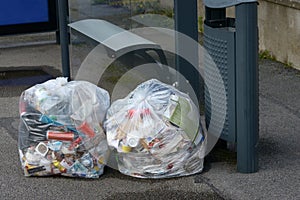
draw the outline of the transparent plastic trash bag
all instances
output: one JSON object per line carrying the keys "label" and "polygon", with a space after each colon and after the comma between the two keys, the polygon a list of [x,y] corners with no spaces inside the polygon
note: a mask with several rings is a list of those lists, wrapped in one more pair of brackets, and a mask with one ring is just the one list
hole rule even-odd
{"label": "transparent plastic trash bag", "polygon": [[141,84],[125,98],[113,102],[107,113],[106,119],[104,125],[106,131],[108,144],[113,149],[116,159],[117,166],[111,166],[117,168],[121,173],[135,177],[146,178],[162,178],[191,175],[202,171],[205,151],[205,139],[200,120],[199,110],[192,101],[189,96],[179,91],[173,87],[165,84],[157,80],[153,79]]}
{"label": "transparent plastic trash bag", "polygon": [[67,78],[57,78],[34,86],[24,91],[20,98],[19,111],[20,109],[19,144],[19,153],[21,162],[25,176],[38,176],[61,175],[75,177],[98,178],[103,172],[104,166],[108,157],[108,147],[102,124],[110,104],[110,100],[108,92],[88,82],[82,81],[75,81],[67,82]]}

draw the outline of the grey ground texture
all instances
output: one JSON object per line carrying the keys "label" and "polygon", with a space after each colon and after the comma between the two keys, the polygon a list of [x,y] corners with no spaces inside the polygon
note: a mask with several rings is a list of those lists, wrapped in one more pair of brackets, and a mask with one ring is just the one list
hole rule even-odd
{"label": "grey ground texture", "polygon": [[[103,175],[98,179],[86,179],[59,177],[25,177],[20,164],[17,144],[19,119],[18,106],[20,93],[28,87],[24,86],[0,86],[0,199],[7,199],[146,199],[235,199],[240,200],[251,199],[300,199],[300,85],[300,72],[276,61],[265,59],[259,61],[259,142],[258,146],[259,154],[259,171],[251,174],[241,174],[236,171],[236,154],[218,145],[205,160],[205,168],[203,172],[192,176],[168,179],[148,180],[133,178],[124,175],[113,169],[106,167]],[[61,71],[60,47],[56,44],[53,34],[44,33],[39,35],[0,37],[0,81],[6,70],[41,67],[48,73],[57,76]],[[27,45],[23,45],[25,39]],[[80,16],[86,14],[82,12]]]}

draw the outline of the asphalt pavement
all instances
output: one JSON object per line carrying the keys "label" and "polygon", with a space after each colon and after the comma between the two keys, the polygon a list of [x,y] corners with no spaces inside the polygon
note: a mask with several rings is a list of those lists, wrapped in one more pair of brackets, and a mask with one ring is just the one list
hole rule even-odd
{"label": "asphalt pavement", "polygon": [[84,179],[60,177],[24,177],[19,160],[17,140],[18,140],[18,126],[19,122],[18,103],[21,92],[32,85],[32,83],[14,85],[4,84],[3,80],[7,77],[7,71],[14,69],[17,74],[24,69],[41,70],[54,77],[59,76],[61,72],[60,48],[53,39],[53,32],[24,37],[28,42],[20,41],[20,36],[4,37],[0,38],[0,97],[0,195],[1,199],[117,199],[246,199],[300,199],[300,117],[300,72],[276,61],[265,59],[259,61],[259,142],[258,146],[259,154],[259,171],[251,174],[241,174],[236,171],[236,154],[219,145],[206,159],[205,170],[200,174],[186,177],[154,180],[147,180],[128,177],[111,168],[106,167],[103,175],[98,179]]}
{"label": "asphalt pavement", "polygon": [[[167,198],[176,199],[300,199],[300,152],[299,142],[300,138],[300,106],[299,102],[300,96],[300,72],[275,61],[267,60],[259,60],[259,83],[260,87],[259,98],[260,137],[258,146],[259,152],[259,172],[251,174],[241,174],[236,171],[236,160],[235,153],[229,151],[224,148],[218,147],[206,160],[204,172],[198,175],[164,180],[143,180],[125,176],[113,169],[106,168],[103,176],[95,180],[72,179],[63,177],[31,178],[24,177],[20,164],[17,147],[19,115],[18,110],[19,94],[31,85],[1,85],[0,130],[0,166],[1,199],[38,198],[61,199],[67,196],[71,199],[136,199],[140,198],[147,199],[163,199]],[[45,69],[50,75],[57,76],[60,71],[60,50],[59,45],[50,43],[18,47],[0,48],[0,75],[4,78],[8,70],[14,69],[18,71],[22,69]]]}

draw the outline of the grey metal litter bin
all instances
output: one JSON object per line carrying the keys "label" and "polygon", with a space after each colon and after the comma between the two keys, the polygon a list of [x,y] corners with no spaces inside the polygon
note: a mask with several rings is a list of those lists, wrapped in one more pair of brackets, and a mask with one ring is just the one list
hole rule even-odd
{"label": "grey metal litter bin", "polygon": [[[222,77],[225,86],[226,98],[219,101],[224,101],[227,106],[226,113],[218,113],[226,116],[224,126],[220,137],[228,142],[236,144],[237,154],[237,171],[244,173],[249,173],[258,171],[258,157],[257,153],[258,133],[258,39],[257,16],[257,1],[253,0],[224,0],[220,1],[210,0],[204,0],[205,7],[204,40],[204,46],[211,57],[214,61]],[[206,125],[210,127],[210,130],[215,130],[214,126],[220,126],[211,122],[211,105],[210,96],[213,92],[215,97],[220,93],[220,88],[216,87],[209,91],[206,86],[205,93],[205,105]],[[215,79],[213,67],[208,62],[205,66],[205,79],[206,83],[220,81]],[[235,18],[226,18],[226,7],[235,6]]]}

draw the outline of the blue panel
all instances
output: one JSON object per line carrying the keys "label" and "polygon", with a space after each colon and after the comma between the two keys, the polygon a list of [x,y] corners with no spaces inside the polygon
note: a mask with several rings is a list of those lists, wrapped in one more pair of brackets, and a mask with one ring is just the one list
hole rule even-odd
{"label": "blue panel", "polygon": [[10,0],[8,1],[2,1],[0,5],[0,26],[3,25],[10,25],[23,24],[30,23],[43,22],[47,22],[49,21],[48,4],[48,0]]}

